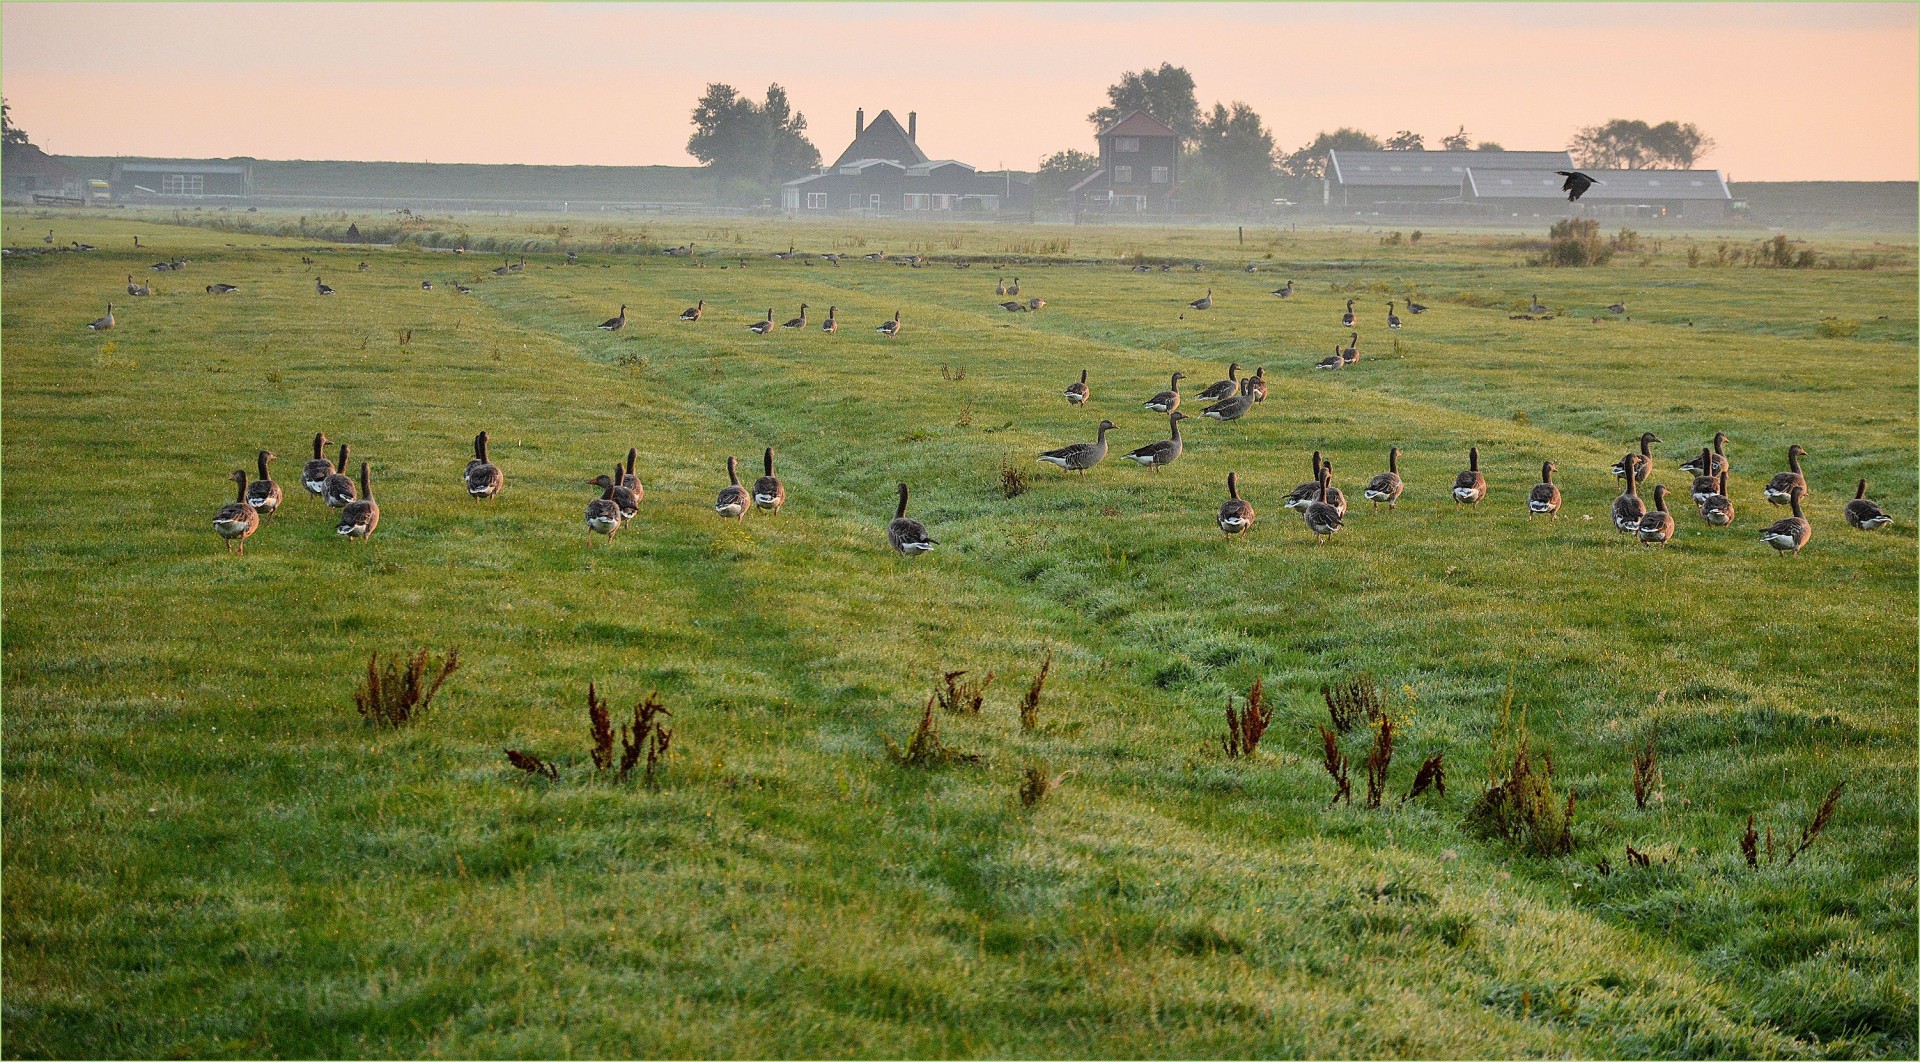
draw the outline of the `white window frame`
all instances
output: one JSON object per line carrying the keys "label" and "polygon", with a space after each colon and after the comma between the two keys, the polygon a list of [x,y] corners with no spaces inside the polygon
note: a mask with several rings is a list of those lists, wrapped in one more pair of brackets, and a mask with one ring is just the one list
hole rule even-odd
{"label": "white window frame", "polygon": [[1114,167],[1114,183],[1119,184],[1133,184],[1133,167],[1129,165],[1118,165]]}
{"label": "white window frame", "polygon": [[860,209],[862,205],[860,193],[849,193],[848,200],[848,205],[849,209]]}
{"label": "white window frame", "polygon": [[877,211],[881,209],[882,205],[882,195],[879,193],[871,193],[869,196],[868,208]]}
{"label": "white window frame", "polygon": [[1150,172],[1150,183],[1161,184],[1169,183],[1170,177],[1170,168],[1166,166],[1152,166]]}
{"label": "white window frame", "polygon": [[1116,137],[1115,142],[1115,152],[1136,153],[1140,151],[1140,139],[1136,137]]}
{"label": "white window frame", "polygon": [[200,174],[187,174],[170,173],[162,175],[162,194],[175,195],[199,196],[204,195],[204,176]]}
{"label": "white window frame", "polygon": [[821,192],[809,192],[807,195],[807,209],[812,210],[825,209],[827,205],[827,193]]}
{"label": "white window frame", "polygon": [[902,209],[910,211],[916,210],[923,211],[930,209],[930,196],[926,193],[903,193],[902,202]]}
{"label": "white window frame", "polygon": [[936,193],[931,196],[934,210],[949,211],[953,210],[953,201],[955,197],[951,194]]}

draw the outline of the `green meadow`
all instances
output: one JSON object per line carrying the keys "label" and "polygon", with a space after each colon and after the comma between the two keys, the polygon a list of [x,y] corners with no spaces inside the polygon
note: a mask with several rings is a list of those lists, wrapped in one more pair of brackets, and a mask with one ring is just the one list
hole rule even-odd
{"label": "green meadow", "polygon": [[[4,245],[37,250],[47,228],[98,251],[7,257],[0,291],[4,601],[4,1053],[9,1057],[308,1056],[1913,1057],[1916,1046],[1916,247],[1841,236],[1806,246],[1840,269],[1747,266],[1751,236],[1649,234],[1601,268],[1534,268],[1539,232],[1324,231],[473,218],[424,224],[397,248],[341,245],[347,218],[9,211]],[[1265,369],[1270,397],[1238,423],[1186,420],[1184,457],[1157,472],[1118,459],[1168,430],[1140,405],[1180,369],[1190,397],[1234,362]],[[1395,741],[1380,807],[1366,807],[1370,724],[1340,736],[1353,796],[1340,803],[1323,761],[1324,687],[1367,675],[1378,686]],[[348,543],[297,481],[319,431],[370,463],[383,518],[371,544]],[[458,649],[459,668],[412,724],[374,727],[352,707],[370,655]],[[1571,829],[1553,851],[1468,827],[1522,739]],[[616,726],[652,690],[671,713],[672,744],[652,783],[593,768],[587,685],[609,698]],[[1612,466],[1646,430],[1679,527],[1670,545],[1644,548],[1611,527]],[[265,447],[287,500],[235,557],[211,518]],[[1795,443],[1805,446],[1811,544],[1789,559],[1757,539],[1781,515],[1760,493]],[[586,482],[635,447],[646,498],[613,542],[588,540]],[[946,671],[996,675],[978,713],[935,710],[948,763],[896,763]],[[751,478],[771,445],[790,496],[784,513],[724,521],[711,508],[731,454]],[[1351,501],[1344,529],[1322,546],[1282,503],[1320,449]],[[1735,524],[1707,527],[1674,466],[1726,431]],[[1226,755],[1227,716],[1258,681],[1272,717],[1255,753]],[[1114,456],[1082,477],[1034,461],[1037,451],[1090,439],[1108,417]],[[905,559],[885,542],[899,481],[940,547]],[[482,428],[507,484],[494,502],[469,500],[460,475]],[[1397,445],[1406,491],[1396,512],[1370,511],[1359,491]],[[1214,527],[1230,470],[1259,520],[1241,541]],[[1558,520],[1527,519],[1526,492],[1551,459],[1566,498]],[[1360,314],[1358,364],[1320,373],[1349,297]],[[1895,522],[1869,534],[1840,519],[1861,477]],[[1478,445],[1488,499],[1456,510],[1448,490]],[[806,302],[810,328],[756,337],[745,326]],[[1407,800],[1418,766],[1439,754],[1447,784]],[[1003,312],[994,282],[1014,279],[1040,312]],[[1018,794],[1030,766],[1060,783],[1031,807]],[[1053,665],[1028,727],[1020,703],[1049,653]],[[557,780],[516,771],[506,748],[550,761]],[[1086,368],[1093,400],[1074,409],[1059,394]],[[788,245],[849,260],[776,261]],[[1537,294],[1552,320],[1515,320]],[[112,299],[117,328],[87,331]],[[623,332],[593,328],[627,304]]]}

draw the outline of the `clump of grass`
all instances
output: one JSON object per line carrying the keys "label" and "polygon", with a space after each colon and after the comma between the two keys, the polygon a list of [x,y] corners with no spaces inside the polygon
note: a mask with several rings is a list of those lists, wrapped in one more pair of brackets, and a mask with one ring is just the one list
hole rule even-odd
{"label": "clump of grass", "polygon": [[940,708],[954,714],[978,715],[983,705],[985,693],[997,676],[990,669],[979,683],[967,683],[960,680],[970,671],[961,670],[944,673],[943,686],[935,692]]}
{"label": "clump of grass", "polygon": [[1053,651],[1049,649],[1041,667],[1023,697],[1019,710],[1019,716],[1022,730],[1030,732],[1038,728],[1039,722],[1039,711],[1043,689],[1049,677],[1053,660]]}
{"label": "clump of grass", "polygon": [[1396,725],[1390,717],[1383,715],[1373,724],[1374,738],[1365,764],[1367,783],[1366,807],[1378,809],[1386,789],[1388,771],[1394,754],[1393,736]]}
{"label": "clump of grass", "polygon": [[1446,779],[1443,759],[1444,753],[1436,753],[1423,762],[1417,773],[1411,789],[1402,799],[1402,803],[1414,800],[1431,788],[1439,796],[1445,796]]}
{"label": "clump of grass", "polygon": [[1572,829],[1576,800],[1570,791],[1563,803],[1555,791],[1551,753],[1534,754],[1524,715],[1514,724],[1511,712],[1513,689],[1509,686],[1489,763],[1489,785],[1471,807],[1464,824],[1469,833],[1483,838],[1503,840],[1535,855],[1550,856],[1570,852],[1573,846]]}
{"label": "clump of grass", "polygon": [[1264,702],[1263,679],[1257,676],[1242,707],[1236,712],[1230,692],[1225,712],[1229,730],[1222,742],[1224,751],[1230,759],[1246,758],[1254,755],[1272,717],[1272,708]]}
{"label": "clump of grass", "polygon": [[941,736],[938,718],[935,712],[936,698],[929,696],[921,718],[904,749],[884,732],[880,734],[892,759],[901,766],[928,768],[942,766],[953,763],[975,764],[980,761],[979,755],[961,752],[945,744]]}
{"label": "clump of grass", "polygon": [[1010,499],[1015,498],[1027,492],[1029,485],[1027,473],[1023,468],[1015,464],[1011,458],[1003,458],[1000,467],[1000,476],[999,489],[1004,497]]}
{"label": "clump of grass", "polygon": [[632,722],[622,726],[621,737],[623,751],[618,776],[624,781],[645,752],[644,782],[649,786],[656,784],[656,773],[667,754],[674,732],[663,725],[661,717],[671,717],[671,712],[660,702],[658,692],[649,692],[644,701],[636,704]]}
{"label": "clump of grass", "polygon": [[1043,761],[1037,761],[1024,768],[1021,784],[1018,789],[1018,795],[1023,807],[1030,809],[1038,805],[1071,774],[1071,770],[1058,775],[1051,775],[1047,764]]}
{"label": "clump of grass", "polygon": [[1817,334],[1825,338],[1849,338],[1857,334],[1859,330],[1859,322],[1852,320],[1830,316],[1822,319],[1816,327]]}
{"label": "clump of grass", "polygon": [[1337,731],[1321,725],[1319,729],[1323,740],[1323,766],[1337,788],[1329,806],[1345,801],[1351,803],[1351,790],[1348,759],[1339,747]]}
{"label": "clump of grass", "polygon": [[951,367],[943,363],[939,366],[942,380],[950,382],[965,381],[967,373],[964,368],[956,366]]}
{"label": "clump of grass", "polygon": [[1651,730],[1642,743],[1629,745],[1633,763],[1632,789],[1637,808],[1643,810],[1659,787],[1661,779],[1655,735]]}
{"label": "clump of grass", "polygon": [[558,775],[557,768],[551,763],[529,753],[513,749],[505,749],[505,755],[512,766],[528,774],[557,781]]}
{"label": "clump of grass", "polygon": [[1832,787],[1808,824],[1802,827],[1800,839],[1785,861],[1785,865],[1792,865],[1799,855],[1808,849],[1819,836],[1830,821],[1837,808],[1837,804],[1842,792],[1844,783],[1839,783]]}
{"label": "clump of grass", "polygon": [[370,654],[366,675],[354,693],[354,703],[359,714],[370,722],[389,727],[403,727],[425,712],[437,691],[458,666],[458,648],[449,651],[436,668],[430,668],[428,652],[423,647],[410,655],[392,655],[382,664],[377,653]]}
{"label": "clump of grass", "polygon": [[1357,721],[1364,720],[1370,723],[1384,716],[1384,702],[1369,673],[1363,672],[1344,683],[1323,685],[1322,692],[1334,729],[1342,734],[1350,732]]}

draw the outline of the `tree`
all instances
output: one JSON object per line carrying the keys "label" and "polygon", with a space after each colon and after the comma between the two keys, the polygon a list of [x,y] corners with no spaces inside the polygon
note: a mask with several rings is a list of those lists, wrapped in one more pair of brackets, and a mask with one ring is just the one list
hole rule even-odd
{"label": "tree", "polygon": [[1475,145],[1474,150],[1478,151],[1497,152],[1502,152],[1506,150],[1503,146],[1496,142],[1486,141],[1482,141]]}
{"label": "tree", "polygon": [[806,121],[803,115],[793,111],[785,91],[778,84],[770,85],[763,104],[744,97],[731,85],[710,84],[691,115],[695,131],[688,141],[687,151],[724,182],[747,182],[761,187],[802,174],[820,164],[819,151],[805,138]]}
{"label": "tree", "polygon": [[1280,168],[1288,176],[1318,178],[1324,177],[1327,153],[1331,150],[1383,150],[1383,145],[1376,137],[1357,129],[1343,127],[1330,133],[1322,132],[1315,139],[1277,162]]}
{"label": "tree", "polygon": [[1164,62],[1158,70],[1148,69],[1123,74],[1121,80],[1107,89],[1109,104],[1097,109],[1087,117],[1097,131],[1124,117],[1133,110],[1143,110],[1172,128],[1181,138],[1183,146],[1190,146],[1196,141],[1202,121],[1193,78],[1187,70]]}
{"label": "tree", "polygon": [[1601,169],[1687,169],[1713,149],[1713,141],[1692,124],[1668,121],[1654,127],[1643,121],[1615,119],[1604,124],[1580,129],[1568,146],[1578,166]]}
{"label": "tree", "polygon": [[1441,142],[1444,150],[1453,151],[1462,151],[1469,150],[1471,146],[1471,140],[1465,130],[1464,125],[1461,125],[1455,134],[1444,137]]}
{"label": "tree", "polygon": [[1098,156],[1076,150],[1066,150],[1047,157],[1042,162],[1035,181],[1036,200],[1049,202],[1065,198],[1072,186],[1100,168]]}
{"label": "tree", "polygon": [[1199,131],[1197,157],[1199,167],[1220,178],[1217,193],[1222,205],[1236,206],[1259,201],[1267,196],[1274,171],[1274,140],[1255,111],[1244,102],[1236,101],[1230,107],[1217,103]]}
{"label": "tree", "polygon": [[30,143],[29,137],[24,131],[14,124],[10,116],[10,105],[0,96],[0,141],[7,145],[24,145]]}
{"label": "tree", "polygon": [[1407,130],[1400,130],[1384,144],[1384,150],[1402,151],[1409,150],[1416,151],[1425,150],[1424,139],[1421,134]]}

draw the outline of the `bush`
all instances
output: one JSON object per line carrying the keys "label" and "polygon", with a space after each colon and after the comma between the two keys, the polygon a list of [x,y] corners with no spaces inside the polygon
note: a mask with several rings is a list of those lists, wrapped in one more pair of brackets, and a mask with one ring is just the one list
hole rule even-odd
{"label": "bush", "polygon": [[1563,802],[1554,790],[1554,768],[1551,753],[1534,754],[1523,713],[1516,724],[1511,715],[1512,690],[1510,686],[1489,755],[1489,786],[1473,804],[1463,825],[1467,832],[1480,838],[1503,840],[1535,855],[1550,856],[1571,852],[1573,846],[1572,831],[1576,799],[1570,791]]}
{"label": "bush", "polygon": [[1546,254],[1542,259],[1530,260],[1529,264],[1562,267],[1582,267],[1603,265],[1611,259],[1615,249],[1599,237],[1599,222],[1589,218],[1570,218],[1553,224],[1549,232],[1550,241]]}

